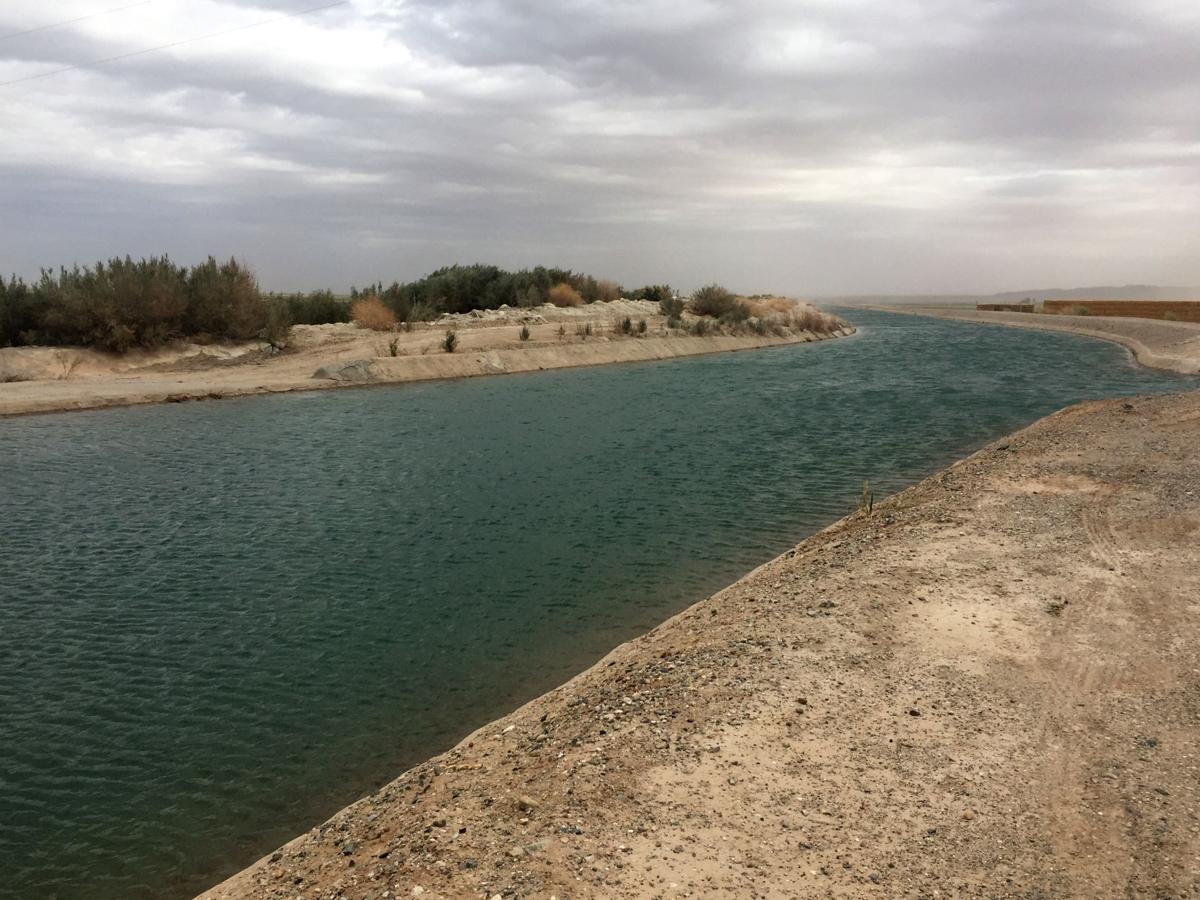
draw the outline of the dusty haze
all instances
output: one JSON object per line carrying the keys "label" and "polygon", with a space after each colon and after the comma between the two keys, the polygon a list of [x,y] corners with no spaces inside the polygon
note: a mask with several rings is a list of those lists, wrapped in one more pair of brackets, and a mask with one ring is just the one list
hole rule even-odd
{"label": "dusty haze", "polygon": [[[826,294],[993,292],[1037,285],[1199,283],[1200,129],[1200,8],[1191,0],[950,2],[946,0],[713,2],[496,0],[489,3],[362,0],[259,25],[319,5],[315,0],[150,0],[111,12],[118,0],[7,1],[0,8],[0,176],[4,184],[0,269],[34,276],[39,266],[166,251],[183,260],[236,253],[253,263],[269,288],[291,289],[410,277],[451,262],[556,263],[636,283],[666,280],[687,288],[715,279],[744,289]],[[65,67],[128,54],[129,58],[42,76]]]}

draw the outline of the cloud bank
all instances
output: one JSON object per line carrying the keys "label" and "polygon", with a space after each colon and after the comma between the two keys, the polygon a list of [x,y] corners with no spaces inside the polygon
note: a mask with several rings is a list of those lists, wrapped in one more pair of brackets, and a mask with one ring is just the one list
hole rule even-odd
{"label": "cloud bank", "polygon": [[[48,23],[46,3],[10,0],[0,8],[0,83],[0,177],[0,268],[30,275],[43,265],[167,251],[182,260],[235,253],[254,263],[266,287],[291,289],[410,277],[451,262],[555,263],[637,283],[667,280],[687,288],[716,279],[742,290],[811,293],[992,291],[1032,285],[1142,281],[1200,284],[1200,7],[1190,0],[969,0],[838,0],[715,2],[548,0],[362,0],[288,19],[316,0],[157,0],[34,33],[3,37]],[[219,32],[221,36],[32,80],[40,73]],[[53,22],[104,11],[98,0],[54,3]]]}

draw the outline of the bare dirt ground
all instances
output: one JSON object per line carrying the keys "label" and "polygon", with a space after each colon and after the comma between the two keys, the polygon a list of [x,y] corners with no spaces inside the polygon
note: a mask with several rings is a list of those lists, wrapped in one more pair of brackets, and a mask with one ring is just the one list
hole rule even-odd
{"label": "bare dirt ground", "polygon": [[[485,375],[676,357],[809,341],[852,334],[850,326],[828,334],[797,332],[784,335],[727,335],[693,336],[668,328],[655,302],[623,300],[574,308],[506,309],[446,317],[438,322],[418,325],[410,332],[380,333],[351,325],[295,326],[286,351],[275,354],[259,343],[222,346],[185,345],[161,351],[117,355],[67,348],[0,348],[0,416],[147,403],[216,399],[254,394]],[[647,322],[646,334],[623,335],[618,327],[624,318]],[[445,353],[439,345],[448,327],[455,329],[460,345],[454,354]],[[522,324],[530,327],[531,339],[522,342],[517,335]],[[592,334],[579,333],[590,324]],[[389,344],[396,340],[395,357]]]}
{"label": "bare dirt ground", "polygon": [[610,655],[574,680],[469,736],[211,891],[204,898],[737,898],[1180,898],[1200,896],[1200,468],[1200,394],[1084,404],[1051,416],[875,507],[849,517]]}
{"label": "bare dirt ground", "polygon": [[874,308],[892,312],[979,323],[997,324],[1038,330],[1061,331],[1105,339],[1126,346],[1140,363],[1149,367],[1189,374],[1200,374],[1200,324],[1135,318],[1055,315],[990,311],[941,307],[879,306]]}

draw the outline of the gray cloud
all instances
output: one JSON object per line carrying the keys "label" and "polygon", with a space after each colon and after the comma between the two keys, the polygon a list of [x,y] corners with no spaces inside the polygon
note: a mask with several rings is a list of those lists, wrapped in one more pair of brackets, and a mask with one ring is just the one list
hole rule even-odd
{"label": "gray cloud", "polygon": [[[107,65],[2,87],[0,268],[29,273],[46,264],[166,250],[182,259],[234,252],[252,261],[269,287],[292,288],[414,276],[448,262],[486,260],[512,266],[552,262],[636,282],[665,279],[687,287],[715,278],[742,289],[805,293],[999,290],[1039,283],[1200,282],[1196,214],[1200,198],[1200,14],[1189,0],[1047,3],[1030,0],[835,0],[672,3],[504,0],[486,2],[355,0],[351,5]],[[160,0],[138,9],[0,43],[0,81],[262,20],[304,3]],[[0,10],[0,35],[43,23],[43,7],[21,0]],[[86,0],[70,0],[62,18],[95,10]]]}

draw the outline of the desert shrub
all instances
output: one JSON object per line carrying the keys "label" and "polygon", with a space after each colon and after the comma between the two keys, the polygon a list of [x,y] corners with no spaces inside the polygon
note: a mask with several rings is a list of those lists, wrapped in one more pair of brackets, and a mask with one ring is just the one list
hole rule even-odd
{"label": "desert shrub", "polygon": [[281,350],[286,348],[292,325],[286,301],[275,299],[267,299],[263,326],[257,334],[258,339],[266,343],[274,350]]}
{"label": "desert shrub", "polygon": [[571,285],[579,292],[584,304],[591,304],[597,302],[601,299],[598,280],[591,276],[581,276],[570,281]]}
{"label": "desert shrub", "polygon": [[818,324],[811,310],[804,309],[795,312],[785,320],[790,327],[803,331],[815,331]]}
{"label": "desert shrub", "polygon": [[765,318],[775,315],[788,316],[798,307],[796,302],[786,298],[770,296],[755,296],[748,298],[743,298],[739,301],[746,307],[751,316],[759,318]]}
{"label": "desert shrub", "polygon": [[333,323],[342,323],[351,321],[351,304],[337,297],[330,290],[321,290],[308,293],[269,295],[273,298],[277,297],[285,303],[292,324],[315,325]]}
{"label": "desert shrub", "polygon": [[523,324],[518,334],[519,340],[523,342],[528,341],[531,335],[528,325]]}
{"label": "desert shrub", "polygon": [[[612,295],[615,284],[560,268],[539,266],[518,271],[507,271],[493,265],[475,264],[444,267],[418,280],[406,283],[394,282],[386,288],[381,282],[362,288],[351,288],[351,300],[375,294],[392,310],[400,321],[432,320],[444,313],[460,313],[478,309],[493,309],[504,305],[527,308],[554,301],[550,295],[561,284],[579,294],[579,303],[590,302]],[[568,305],[576,305],[571,295],[563,293]]]}
{"label": "desert shrub", "polygon": [[648,324],[645,319],[640,319],[637,324],[637,334],[644,334],[647,332]]}
{"label": "desert shrub", "polygon": [[633,333],[633,323],[631,317],[625,317],[620,324],[620,332],[627,335]]}
{"label": "desert shrub", "polygon": [[621,299],[621,288],[619,284],[610,280],[602,279],[595,282],[596,298],[599,302],[611,302]]}
{"label": "desert shrub", "polygon": [[522,290],[516,290],[517,305],[523,307],[529,308],[541,305],[546,302],[546,297],[536,285],[532,284]]}
{"label": "desert shrub", "polygon": [[737,315],[741,311],[745,311],[745,307],[739,302],[734,294],[726,289],[716,284],[711,284],[698,290],[693,294],[690,305],[693,313],[699,316],[709,316],[715,319],[731,314]]}
{"label": "desert shrub", "polygon": [[678,322],[681,318],[683,313],[685,304],[683,300],[673,295],[670,295],[658,301],[661,314],[665,316],[670,321]]}
{"label": "desert shrub", "polygon": [[431,321],[437,318],[439,313],[436,306],[431,303],[422,301],[419,301],[409,306],[404,321],[409,322],[414,322]]}
{"label": "desert shrub", "polygon": [[261,293],[253,275],[245,265],[235,260],[219,262],[212,258],[190,269],[177,266],[165,256],[145,259],[116,258],[87,267],[44,271],[32,286],[16,279],[4,283],[0,298],[0,344],[54,344],[83,345],[120,352],[136,347],[154,347],[185,336],[245,340],[257,337],[279,312]]}
{"label": "desert shrub", "polygon": [[394,358],[399,355],[399,337],[392,337],[388,343],[388,348],[389,356]]}
{"label": "desert shrub", "polygon": [[441,343],[441,348],[447,353],[455,353],[459,342],[458,337],[454,329],[448,329],[445,334]]}
{"label": "desert shrub", "polygon": [[768,321],[774,324],[780,324],[794,330],[807,331],[819,334],[831,333],[841,327],[842,322],[835,317],[808,307],[800,307],[786,317],[773,318]]}
{"label": "desert shrub", "polygon": [[248,340],[256,337],[266,324],[267,308],[255,278],[249,269],[235,259],[219,264],[211,255],[206,261],[192,268],[187,274],[186,309],[182,325],[182,333],[238,340]]}
{"label": "desert shrub", "polygon": [[391,331],[396,327],[397,321],[396,314],[377,297],[372,295],[354,301],[351,307],[351,317],[358,326],[377,331]]}
{"label": "desert shrub", "polygon": [[565,325],[561,324],[560,323],[557,333],[560,341],[565,339],[566,334],[566,330]]}
{"label": "desert shrub", "polygon": [[[627,298],[633,300],[646,300],[661,303],[665,301],[675,299],[674,290],[668,285],[649,285],[624,293]],[[680,311],[682,313],[682,304]]]}
{"label": "desert shrub", "polygon": [[583,298],[580,292],[569,284],[561,282],[550,289],[548,296],[549,302],[558,307],[577,307],[583,304]]}
{"label": "desert shrub", "polygon": [[701,337],[708,335],[713,330],[711,320],[704,318],[697,318],[691,322],[688,332],[694,336]]}
{"label": "desert shrub", "polygon": [[722,324],[730,326],[740,326],[750,318],[750,314],[746,305],[740,302],[735,302],[731,307],[719,316],[719,320]]}
{"label": "desert shrub", "polygon": [[1163,318],[1165,321],[1169,321],[1174,322],[1179,321],[1178,315],[1173,311],[1168,310],[1164,313]]}
{"label": "desert shrub", "polygon": [[0,277],[0,346],[19,346],[38,343],[44,320],[46,306],[45,297],[38,294],[22,280],[13,275],[7,283]]}
{"label": "desert shrub", "polygon": [[109,351],[124,352],[135,347],[154,347],[183,335],[188,303],[186,270],[176,266],[164,256],[134,261],[129,257],[98,263],[92,267],[61,268],[57,276],[45,269],[34,290],[43,296],[46,307],[40,338],[50,343],[92,346]]}
{"label": "desert shrub", "polygon": [[[585,278],[563,269],[541,267],[513,272],[507,271],[493,265],[475,264],[444,267],[418,280],[402,284],[397,282],[386,288],[381,284],[372,285],[362,291],[352,287],[352,300],[359,294],[377,293],[401,320],[432,319],[443,313],[461,313],[476,309],[493,309],[505,305],[516,307],[536,306],[546,302],[549,292],[554,285],[565,283],[577,290]],[[430,312],[417,315],[418,307],[423,307]]]}

